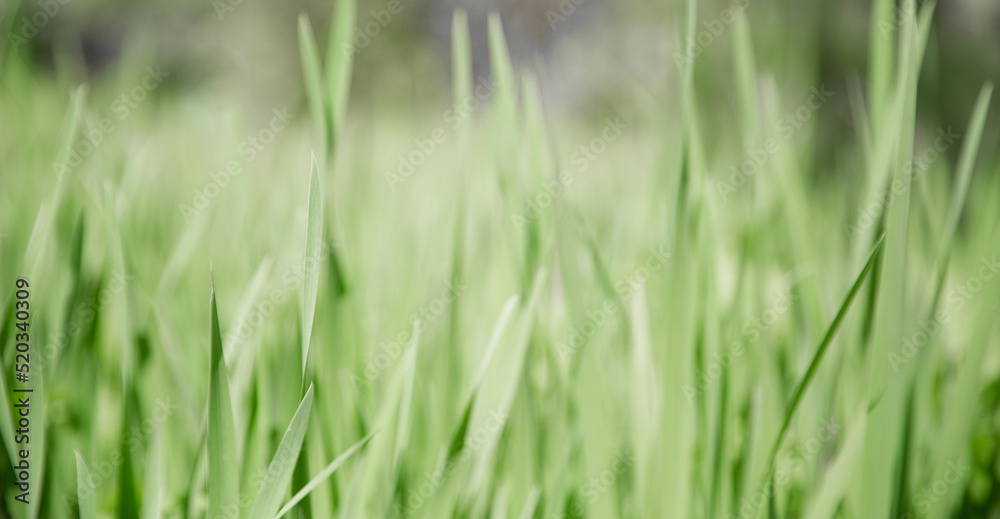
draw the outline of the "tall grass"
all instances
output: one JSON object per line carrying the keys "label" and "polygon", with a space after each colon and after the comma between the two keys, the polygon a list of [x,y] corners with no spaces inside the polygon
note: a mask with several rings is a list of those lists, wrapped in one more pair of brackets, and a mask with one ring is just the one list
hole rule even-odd
{"label": "tall grass", "polygon": [[[221,96],[164,87],[107,133],[99,129],[111,99],[141,79],[146,55],[128,56],[113,76],[75,87],[72,68],[48,75],[8,48],[0,78],[0,271],[5,284],[22,277],[31,283],[31,382],[15,379],[15,291],[4,290],[0,390],[31,387],[31,445],[20,445],[14,396],[0,410],[0,435],[10,470],[0,472],[0,516],[19,518],[300,517],[677,517],[993,517],[1000,512],[998,299],[1000,176],[986,158],[992,85],[984,85],[956,145],[915,168],[939,134],[919,120],[921,72],[933,27],[933,5],[904,0],[902,21],[887,38],[879,23],[897,19],[892,1],[873,2],[867,84],[834,89],[835,103],[803,104],[819,84],[810,41],[786,53],[796,77],[782,78],[755,25],[765,12],[740,9],[723,44],[683,63],[661,91],[626,96],[597,121],[551,113],[541,79],[514,65],[499,15],[488,19],[491,98],[453,127],[442,116],[476,95],[468,18],[459,11],[452,20],[452,89],[432,105],[389,117],[376,106],[350,102],[357,4],[342,0],[335,6],[327,45],[321,48],[308,15],[297,19],[303,96],[298,116],[252,159],[218,181],[254,120],[200,123]],[[846,163],[823,163],[817,129],[836,109],[851,115],[851,138],[834,143]],[[674,48],[694,42],[705,14],[690,0],[675,14]],[[422,145],[413,136],[445,135],[399,184],[384,177]],[[30,448],[30,504],[20,503],[16,462]],[[810,116],[786,136],[779,121],[805,106]],[[763,152],[765,159],[738,182],[739,165]],[[200,206],[191,219],[180,206]]]}

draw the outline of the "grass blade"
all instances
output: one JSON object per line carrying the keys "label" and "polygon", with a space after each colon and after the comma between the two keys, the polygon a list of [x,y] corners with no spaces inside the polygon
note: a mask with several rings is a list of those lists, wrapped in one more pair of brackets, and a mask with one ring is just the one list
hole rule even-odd
{"label": "grass blade", "polygon": [[328,106],[330,111],[327,156],[332,156],[342,128],[349,92],[354,51],[351,43],[356,21],[356,0],[338,0],[331,26],[330,37],[327,52],[326,70],[327,74],[327,86],[329,90]]}
{"label": "grass blade", "polygon": [[303,72],[304,86],[311,116],[314,120],[319,138],[325,147],[330,143],[323,106],[320,59],[314,34],[307,14],[301,13],[298,20],[298,31],[300,56]]}
{"label": "grass blade", "polygon": [[311,480],[284,505],[275,516],[276,519],[281,517],[294,507],[297,503],[303,499],[315,488],[329,477],[345,462],[372,438],[378,431],[373,431],[354,444],[334,460]]}
{"label": "grass blade", "polygon": [[231,514],[230,506],[238,506],[239,486],[234,427],[227,372],[223,354],[214,283],[213,279],[210,301],[211,351],[210,359],[211,369],[209,394],[208,451],[209,514]]}
{"label": "grass blade", "polygon": [[300,453],[309,422],[313,399],[313,386],[310,385],[290,423],[266,472],[258,495],[250,513],[250,519],[271,519],[277,511],[291,481],[292,473]]}
{"label": "grass blade", "polygon": [[854,299],[860,290],[871,271],[879,254],[884,240],[884,235],[876,243],[874,249],[864,267],[846,297],[833,321],[828,328],[809,365],[805,374],[798,384],[793,397],[786,411],[783,423],[776,437],[768,458],[768,473],[773,467],[774,460],[801,399],[813,378],[825,353],[837,332]]}
{"label": "grass blade", "polygon": [[97,512],[95,495],[94,490],[89,488],[90,473],[86,464],[79,452],[75,452],[77,471],[78,499],[80,514],[80,519],[97,519]]}
{"label": "grass blade", "polygon": [[988,111],[993,88],[992,83],[987,83],[982,88],[973,111],[973,115],[968,125],[957,169],[957,183],[952,198],[950,209],[944,229],[945,234],[942,240],[942,256],[950,254],[951,248],[960,217],[964,208],[972,175],[973,167],[979,150],[983,129]]}
{"label": "grass blade", "polygon": [[141,519],[157,519],[162,517],[165,493],[164,482],[163,447],[164,438],[162,428],[154,431],[146,453],[145,468],[143,479]]}
{"label": "grass blade", "polygon": [[319,170],[314,154],[311,163],[310,185],[308,196],[308,216],[306,232],[303,291],[302,296],[302,326],[301,330],[302,344],[302,361],[303,385],[305,381],[305,373],[315,312],[318,289],[322,249],[322,196],[319,178]]}

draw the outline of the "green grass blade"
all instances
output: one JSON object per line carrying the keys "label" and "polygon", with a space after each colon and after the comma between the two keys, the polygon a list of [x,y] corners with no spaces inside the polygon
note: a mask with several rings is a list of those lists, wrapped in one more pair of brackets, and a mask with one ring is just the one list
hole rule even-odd
{"label": "green grass blade", "polygon": [[300,453],[309,422],[313,399],[313,386],[310,385],[292,419],[266,472],[259,492],[250,513],[250,519],[269,519],[274,517],[291,482],[292,473]]}
{"label": "green grass blade", "polygon": [[[231,382],[234,389],[234,405],[238,408],[249,399],[249,392],[252,391],[251,382],[256,352],[255,348],[245,347],[235,330],[250,319],[255,304],[259,301],[267,280],[273,262],[270,257],[265,257],[260,263],[240,301],[231,321],[231,331],[224,340],[223,349],[224,357],[231,372]],[[245,340],[249,342],[249,337]]]}
{"label": "green grass blade", "polygon": [[239,496],[238,461],[236,454],[234,427],[227,370],[223,356],[222,340],[219,324],[215,290],[213,279],[210,299],[211,353],[210,357],[211,369],[209,395],[209,413],[207,445],[208,451],[209,514],[213,516],[217,514],[231,514],[231,507],[239,505]]}
{"label": "green grass blade", "polygon": [[[67,163],[77,136],[84,105],[86,100],[88,89],[86,85],[79,85],[72,94],[70,104],[60,135],[57,147],[56,164],[63,165]],[[61,201],[61,198],[57,195],[55,202],[56,208]],[[61,182],[66,170],[62,170],[59,176]],[[60,194],[63,192],[60,185]]]}
{"label": "green grass blade", "polygon": [[945,234],[942,240],[942,256],[950,254],[951,248],[961,215],[964,208],[972,176],[974,164],[979,150],[980,143],[993,89],[992,83],[987,83],[982,87],[974,109],[973,114],[968,126],[957,168],[957,182],[952,197],[950,209],[944,229]]}
{"label": "green grass blade", "polygon": [[90,473],[86,464],[79,452],[75,452],[77,471],[78,499],[80,514],[80,519],[97,519],[96,497],[94,490],[90,488]]}
{"label": "green grass blade", "polygon": [[[871,116],[870,120],[873,125],[880,124],[885,116],[885,111],[892,75],[892,61],[894,56],[896,3],[894,0],[875,0],[872,4],[872,10],[869,40],[870,44],[869,74],[869,84]],[[875,127],[874,133],[880,127]]]}
{"label": "green grass blade", "polygon": [[326,59],[327,87],[329,92],[328,105],[330,111],[329,124],[329,137],[327,155],[332,157],[343,124],[349,93],[354,52],[351,44],[356,22],[356,0],[338,0],[332,22]]}
{"label": "green grass blade", "polygon": [[864,267],[848,293],[833,321],[828,328],[813,357],[805,374],[798,384],[788,407],[781,427],[776,437],[768,458],[768,472],[771,472],[775,458],[797,408],[804,394],[814,377],[822,359],[836,334],[853,301],[870,273],[880,252],[884,239],[884,235],[877,242]]}
{"label": "green grass blade", "polygon": [[393,457],[393,466],[398,468],[407,449],[410,437],[413,419],[412,414],[412,403],[419,353],[418,347],[420,342],[420,326],[414,321],[411,339],[406,354],[401,392],[397,427]]}
{"label": "green grass blade", "polygon": [[498,104],[498,110],[503,125],[501,130],[504,139],[512,138],[517,118],[516,93],[515,76],[504,33],[503,26],[499,14],[494,12],[489,15],[488,24],[489,53],[496,91],[495,97]]}
{"label": "green grass blade", "polygon": [[907,286],[908,246],[910,210],[911,179],[906,170],[906,164],[913,159],[913,154],[919,72],[921,67],[920,56],[928,18],[922,16],[918,27],[914,0],[905,0],[902,7],[903,21],[900,32],[900,56],[892,118],[886,121],[896,131],[895,142],[891,143],[895,157],[893,176],[893,195],[887,209],[885,247],[880,266],[878,304],[872,346],[868,352],[868,381],[867,390],[869,402],[877,400],[868,419],[865,450],[860,471],[862,481],[857,491],[860,495],[858,506],[871,516],[889,516],[893,496],[892,484],[899,454],[897,446],[902,438],[904,399],[908,376],[901,377],[892,372],[889,364],[885,359],[904,334],[905,324],[909,318]]}
{"label": "green grass blade", "polygon": [[[946,472],[949,463],[968,459],[977,413],[980,400],[978,396],[982,389],[983,370],[988,348],[997,344],[995,338],[991,340],[997,327],[996,308],[987,303],[978,308],[980,312],[970,339],[963,349],[963,356],[951,395],[949,396],[945,414],[942,419],[942,433],[939,438],[939,444],[935,450],[933,474],[939,477]],[[950,512],[965,487],[961,484],[951,484],[945,489],[945,494],[931,504],[927,518],[943,518],[952,516]],[[1000,294],[1000,290],[994,285],[984,299],[988,297],[995,301]],[[958,483],[971,476],[967,474],[957,474]]]}
{"label": "green grass blade", "polygon": [[373,431],[350,447],[328,465],[288,501],[275,516],[275,519],[280,518],[290,510],[320,484],[328,478],[344,463],[349,459],[375,435],[378,431]]}
{"label": "green grass blade", "polygon": [[753,146],[757,145],[758,124],[757,119],[757,102],[756,87],[757,77],[753,43],[745,10],[739,10],[734,28],[733,49],[733,56],[739,109],[743,132],[744,146]]}
{"label": "green grass blade", "polygon": [[837,509],[847,490],[863,451],[865,437],[864,433],[868,412],[866,402],[850,422],[846,438],[830,467],[826,472],[813,501],[809,506],[805,518],[810,519],[830,519],[836,516]]}
{"label": "green grass blade", "polygon": [[301,306],[302,310],[301,337],[303,384],[305,383],[305,374],[317,299],[322,250],[322,195],[320,186],[318,165],[313,155],[311,163],[310,185],[308,196],[308,217],[306,231],[304,270],[304,277]]}
{"label": "green grass blade", "polygon": [[327,121],[324,111],[324,106],[322,94],[321,63],[315,37],[307,13],[301,13],[298,20],[298,31],[300,56],[303,73],[304,86],[310,113],[316,127],[318,136],[324,147],[329,143],[328,129],[326,125]]}
{"label": "green grass blade", "polygon": [[146,452],[145,469],[143,478],[141,515],[141,519],[157,519],[162,518],[165,494],[164,467],[164,434],[162,429],[156,429],[153,434]]}

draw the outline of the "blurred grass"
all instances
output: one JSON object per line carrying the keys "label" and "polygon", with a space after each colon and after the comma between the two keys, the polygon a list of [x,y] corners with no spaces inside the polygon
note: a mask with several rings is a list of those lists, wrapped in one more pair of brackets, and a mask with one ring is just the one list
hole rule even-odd
{"label": "blurred grass", "polygon": [[[935,149],[939,131],[919,116],[935,10],[908,0],[890,39],[877,22],[894,15],[892,1],[873,4],[867,75],[851,94],[820,75],[817,42],[790,26],[785,33],[761,30],[777,12],[754,4],[729,19],[691,0],[671,15],[669,53],[704,47],[657,88],[637,83],[598,108],[555,114],[544,74],[522,71],[510,57],[500,16],[488,23],[493,90],[481,96],[465,13],[453,17],[452,86],[413,106],[356,94],[351,55],[341,52],[359,17],[354,2],[338,2],[323,53],[306,14],[287,29],[298,36],[304,91],[286,94],[288,105],[246,104],[219,83],[188,89],[168,75],[162,85],[142,86],[158,56],[136,44],[114,69],[81,85],[72,53],[60,54],[51,72],[6,47],[0,75],[0,269],[7,283],[24,276],[32,284],[32,506],[19,504],[14,470],[0,473],[4,517],[272,517],[275,513],[319,517],[987,517],[1000,513],[1000,338],[994,322],[1000,293],[991,264],[1000,247],[1000,185],[988,83],[964,119],[958,145]],[[4,366],[14,362],[14,290],[2,298]],[[10,398],[0,428],[9,465],[17,454]],[[724,29],[706,46],[697,37],[715,20]],[[831,136],[836,117],[849,119],[847,136]],[[826,84],[832,101],[810,101]],[[7,368],[0,389],[16,384]],[[953,463],[970,468],[953,479]],[[777,38],[797,45],[776,51]],[[868,209],[889,192],[879,211]]]}

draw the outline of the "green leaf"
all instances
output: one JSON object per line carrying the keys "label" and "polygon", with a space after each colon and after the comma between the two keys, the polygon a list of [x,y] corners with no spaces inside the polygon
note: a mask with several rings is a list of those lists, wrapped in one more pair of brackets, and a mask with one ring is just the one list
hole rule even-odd
{"label": "green leaf", "polygon": [[757,135],[758,131],[756,86],[757,82],[756,62],[750,29],[745,10],[739,10],[734,28],[733,49],[733,61],[736,80],[737,94],[744,141],[744,146],[756,146],[758,142]]}
{"label": "green leaf", "polygon": [[239,505],[239,486],[234,427],[227,371],[223,355],[222,342],[219,324],[214,282],[213,278],[210,300],[211,353],[210,357],[211,367],[209,394],[209,413],[207,445],[208,457],[209,515],[224,514],[231,514],[231,508]]}
{"label": "green leaf", "polygon": [[90,473],[86,464],[79,452],[75,451],[77,472],[78,500],[80,512],[80,519],[97,519],[96,497],[95,495],[96,489],[89,488]]}
{"label": "green leaf", "polygon": [[[503,139],[513,138],[516,130],[517,115],[516,96],[516,82],[500,16],[496,12],[489,14],[488,25],[489,51],[491,65],[494,78],[498,108],[501,119],[501,134]],[[506,145],[512,145],[508,141]]]}
{"label": "green leaf", "polygon": [[826,351],[832,342],[852,303],[870,273],[882,246],[884,240],[884,236],[877,241],[869,258],[847,295],[833,321],[828,328],[813,357],[806,372],[797,386],[793,397],[786,411],[783,423],[776,437],[767,461],[768,473],[772,471],[774,460],[797,408],[804,394],[815,375]]}
{"label": "green leaf", "polygon": [[352,44],[356,21],[356,0],[338,0],[332,21],[327,54],[326,70],[327,74],[327,87],[329,91],[328,105],[330,112],[329,122],[330,139],[328,143],[327,155],[332,157],[339,137],[344,119],[350,87],[353,58],[355,51]]}
{"label": "green leaf", "polygon": [[290,423],[266,472],[257,497],[249,515],[250,519],[269,519],[274,517],[291,482],[292,473],[300,453],[309,422],[313,399],[313,386],[310,385]]}
{"label": "green leaf", "polygon": [[324,146],[328,145],[329,140],[322,94],[321,66],[318,49],[307,13],[300,13],[298,21],[298,29],[300,56],[303,73],[304,85],[311,116],[314,120],[319,138]]}
{"label": "green leaf", "polygon": [[319,178],[319,171],[315,156],[313,154],[311,164],[310,184],[308,196],[308,217],[306,231],[303,289],[302,294],[302,322],[301,324],[303,385],[305,380],[305,373],[315,313],[321,261],[323,252],[322,247],[322,196]]}
{"label": "green leaf", "polygon": [[377,433],[377,431],[373,431],[354,444],[334,460],[318,474],[286,503],[276,515],[275,519],[280,518],[299,502],[307,496],[311,491],[328,478],[345,462],[349,459]]}
{"label": "green leaf", "polygon": [[141,519],[157,519],[162,518],[165,494],[164,480],[163,449],[164,438],[162,428],[154,431],[146,452],[145,469],[143,478],[141,515]]}
{"label": "green leaf", "polygon": [[838,506],[847,490],[852,477],[856,476],[855,469],[862,455],[868,412],[866,401],[848,423],[848,432],[840,450],[830,466],[826,471],[823,479],[818,488],[805,516],[809,519],[829,519],[835,517]]}
{"label": "green leaf", "polygon": [[979,150],[981,138],[989,106],[993,88],[992,84],[988,82],[982,87],[966,131],[966,135],[962,148],[957,170],[957,181],[945,227],[945,234],[942,242],[943,252],[942,256],[950,254],[953,241],[960,217],[964,208],[972,176],[973,168]]}

